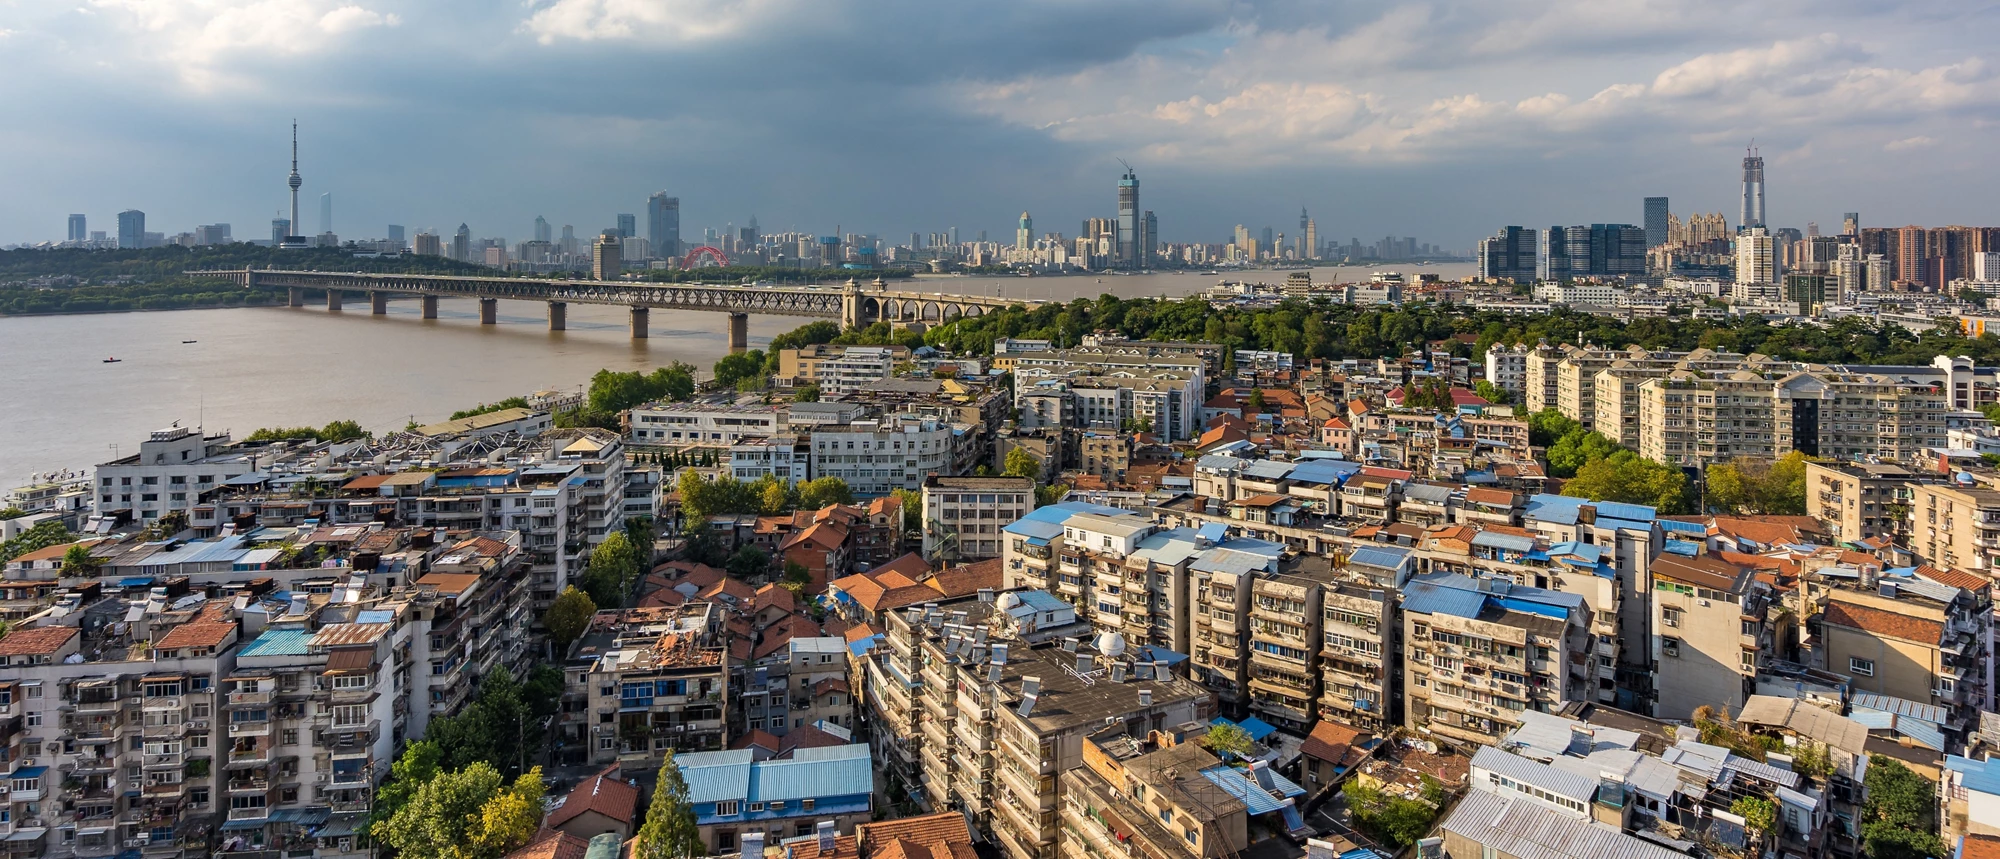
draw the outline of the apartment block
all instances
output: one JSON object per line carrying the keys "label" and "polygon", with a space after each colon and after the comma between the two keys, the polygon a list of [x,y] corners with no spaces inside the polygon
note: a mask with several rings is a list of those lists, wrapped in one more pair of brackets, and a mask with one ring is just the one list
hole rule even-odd
{"label": "apartment block", "polygon": [[[1933,566],[1974,571],[1990,576],[2000,570],[2000,491],[1968,479],[1956,478],[1950,483],[1906,483],[1901,485],[1909,494],[1907,531],[1910,549]],[[1885,515],[1894,516],[1894,507],[1887,507]]]}
{"label": "apartment block", "polygon": [[1002,557],[1006,540],[1002,528],[1033,510],[1035,505],[1034,482],[1031,478],[995,477],[952,477],[933,474],[924,478],[922,492],[924,526],[922,552],[925,558],[949,557],[961,560],[977,560]]}
{"label": "apartment block", "polygon": [[709,855],[764,855],[766,843],[775,847],[785,839],[814,836],[817,829],[831,836],[869,822],[874,811],[872,763],[866,743],[795,749],[785,758],[759,759],[753,749],[695,752],[675,755],[675,762],[688,788],[688,797],[701,840]]}
{"label": "apartment block", "polygon": [[206,435],[194,428],[176,426],[155,431],[139,445],[139,452],[97,465],[94,475],[95,493],[92,509],[95,517],[151,520],[171,511],[185,511],[194,506],[200,494],[214,489],[224,481],[258,469],[254,457],[262,450],[232,444],[228,433]]}
{"label": "apartment block", "polygon": [[1777,628],[1773,594],[1767,584],[1756,579],[1754,569],[1733,564],[1711,555],[1686,556],[1665,552],[1651,563],[1655,700],[1652,712],[1657,718],[1690,721],[1696,708],[1704,705],[1737,713],[1753,693],[1760,666],[1772,659],[1781,635]]}
{"label": "apartment block", "polygon": [[[1806,464],[1806,514],[1825,523],[1831,537],[1844,542],[1856,542],[1905,533],[1915,492],[1909,484],[1917,481],[1917,474],[1892,462],[1831,462],[1811,461]],[[1996,520],[1996,545],[2000,547],[2000,520]],[[1931,530],[1930,537],[1950,536]],[[1996,513],[2000,513],[2000,504],[1996,504]]]}
{"label": "apartment block", "polygon": [[565,743],[583,749],[583,764],[599,767],[615,763],[629,775],[658,770],[666,751],[722,750],[726,741],[726,704],[729,700],[729,661],[722,637],[722,611],[714,603],[687,603],[674,607],[599,611],[589,630],[574,646],[565,667],[564,713],[561,724]]}
{"label": "apartment block", "polygon": [[1853,692],[1887,696],[1945,709],[1948,736],[1977,725],[1977,712],[1990,706],[1992,693],[1989,660],[1993,631],[1991,584],[1985,578],[1956,571],[1921,567],[1905,576],[1864,567],[1825,567],[1800,579],[1801,616],[1817,619],[1818,635],[1809,644],[1815,666],[1849,678]]}
{"label": "apartment block", "polygon": [[1121,855],[1150,859],[1216,859],[1240,855],[1251,847],[1250,820],[1259,819],[1262,829],[1307,834],[1297,803],[1306,790],[1273,771],[1261,760],[1242,768],[1229,765],[1196,743],[1208,726],[1188,725],[1134,737],[1129,727],[1120,724],[1085,739],[1081,766],[1062,772],[1061,829],[1058,856],[1068,859]]}
{"label": "apartment block", "polygon": [[861,371],[880,366],[880,373],[871,379],[887,378],[894,364],[910,360],[909,349],[901,346],[877,347],[854,347],[826,344],[779,350],[778,378],[794,385],[819,384],[824,394],[833,391],[822,378],[823,366],[828,361],[845,362],[856,349],[864,351],[854,355],[853,363],[843,363],[843,381],[833,383],[845,391],[850,383],[856,385],[863,381]]}
{"label": "apartment block", "polygon": [[812,475],[816,478],[839,477],[859,496],[883,496],[896,489],[918,490],[929,474],[954,474],[954,464],[964,461],[958,454],[961,447],[978,443],[967,425],[946,423],[931,419],[891,419],[856,421],[842,426],[818,428],[811,436]]}
{"label": "apartment block", "polygon": [[1521,723],[1524,711],[1552,712],[1570,703],[1596,697],[1589,679],[1589,620],[1581,598],[1560,592],[1450,574],[1434,574],[1413,578],[1403,591],[1404,707],[1406,725],[1459,747],[1492,746]]}
{"label": "apartment block", "polygon": [[736,444],[746,438],[778,434],[787,426],[784,406],[743,406],[728,404],[656,402],[634,407],[626,415],[626,443],[635,446],[692,446],[723,447]]}

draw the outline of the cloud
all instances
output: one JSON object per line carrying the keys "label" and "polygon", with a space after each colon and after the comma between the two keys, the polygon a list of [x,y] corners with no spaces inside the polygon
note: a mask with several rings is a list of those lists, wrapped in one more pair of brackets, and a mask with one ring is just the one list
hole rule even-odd
{"label": "cloud", "polygon": [[352,31],[382,26],[394,27],[401,23],[400,16],[392,13],[386,15],[375,11],[352,5],[345,5],[334,9],[321,16],[317,24],[322,31],[332,35],[338,35]]}
{"label": "cloud", "polygon": [[785,18],[809,14],[816,5],[792,0],[558,0],[535,11],[521,26],[544,45],[563,40],[595,41],[604,40],[686,43],[729,37],[740,33],[751,24],[769,24]]}
{"label": "cloud", "polygon": [[1883,149],[1887,151],[1899,151],[1928,148],[1936,145],[1938,141],[1928,136],[1915,136],[1896,140],[1884,144]]}
{"label": "cloud", "polygon": [[400,25],[400,16],[334,0],[90,0],[89,10],[102,12],[110,27],[124,36],[138,58],[169,68],[184,83],[203,90],[244,88],[256,85],[254,77],[230,74],[229,63],[240,58],[311,55],[334,49],[357,31]]}

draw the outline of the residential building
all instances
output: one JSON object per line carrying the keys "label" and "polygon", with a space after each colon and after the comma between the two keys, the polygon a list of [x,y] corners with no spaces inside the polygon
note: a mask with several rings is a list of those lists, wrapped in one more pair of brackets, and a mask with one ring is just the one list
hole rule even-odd
{"label": "residential building", "polygon": [[[1805,465],[1805,513],[1825,523],[1830,535],[1838,541],[1855,542],[1904,533],[1912,511],[1913,490],[1907,485],[1916,481],[1916,475],[1908,469],[1892,462],[1830,462],[1814,460]],[[1951,533],[1931,530],[1929,536],[1951,539]],[[1962,557],[1969,559],[1978,555],[1968,554]],[[2000,516],[1996,516],[1996,526],[2000,526]],[[2000,514],[2000,505],[1996,505],[1996,514]]]}
{"label": "residential building", "polygon": [[946,477],[933,474],[924,478],[922,489],[923,511],[923,537],[922,554],[926,559],[947,557],[963,560],[998,558],[1003,555],[1006,539],[1002,528],[1035,509],[1034,479],[1024,477]]}
{"label": "residential building", "polygon": [[1144,859],[1216,859],[1241,855],[1252,847],[1249,821],[1261,817],[1265,829],[1308,833],[1297,805],[1305,789],[1270,770],[1266,761],[1254,761],[1242,768],[1229,765],[1198,744],[1197,732],[1206,734],[1206,726],[1192,725],[1134,735],[1132,727],[1112,726],[1084,740],[1082,765],[1061,773],[1059,856],[1082,858],[1110,853]]}
{"label": "residential building", "polygon": [[[856,347],[829,345],[813,345],[779,351],[778,379],[794,385],[818,384],[823,394],[839,393],[858,389],[868,382],[888,378],[895,365],[911,360],[909,350],[904,346]],[[838,366],[839,380],[822,379],[823,365],[829,361],[841,362]]]}
{"label": "residential building", "polygon": [[1640,385],[1640,455],[1674,465],[1705,465],[1742,457],[1770,460],[1795,450],[1814,456],[1837,459],[1871,456],[1915,462],[1926,448],[1944,446],[1947,393],[1933,381],[1879,373],[1846,372],[1842,368],[1806,366],[1799,370],[1788,366],[1762,371],[1748,369],[1711,373],[1678,370]]}
{"label": "residential building", "polygon": [[175,426],[155,431],[139,445],[139,452],[97,465],[94,477],[96,495],[93,510],[97,517],[148,521],[172,511],[189,511],[202,493],[214,490],[224,481],[257,470],[260,458],[267,463],[276,458],[259,448],[232,445],[227,433],[207,435],[193,428]]}
{"label": "residential building", "polygon": [[577,763],[599,767],[616,763],[627,775],[656,771],[668,749],[682,753],[725,748],[726,703],[729,699],[729,661],[722,637],[722,611],[715,603],[690,601],[679,606],[600,611],[585,634],[573,647],[565,666],[565,691],[560,730],[565,746],[576,750]]}
{"label": "residential building", "polygon": [[1945,709],[1947,735],[1958,735],[1978,724],[1976,712],[1991,705],[1992,679],[1985,655],[1992,651],[1992,586],[1985,578],[1956,571],[1920,568],[1905,576],[1881,572],[1871,565],[1857,568],[1829,567],[1803,576],[1798,594],[1799,616],[1817,619],[1818,636],[1810,644],[1814,666],[1850,678],[1851,690],[1902,699]]}
{"label": "residential building", "polygon": [[634,407],[626,415],[626,443],[633,446],[686,446],[725,447],[737,444],[747,438],[776,435],[787,428],[785,407],[780,405],[743,405],[661,401]]}
{"label": "residential building", "polygon": [[874,778],[870,749],[865,743],[793,750],[789,758],[759,760],[751,749],[676,754],[675,762],[688,786],[688,792],[703,846],[710,855],[745,853],[763,856],[765,843],[774,845],[787,838],[812,835],[823,820],[849,832],[872,818]]}
{"label": "residential building", "polygon": [[1496,342],[1486,351],[1484,379],[1492,384],[1512,394],[1516,402],[1522,402],[1526,393],[1526,381],[1528,348],[1520,343],[1510,346]]}
{"label": "residential building", "polygon": [[1753,568],[1733,564],[1712,555],[1685,556],[1664,552],[1651,563],[1653,616],[1652,659],[1656,698],[1652,712],[1656,717],[1689,722],[1696,708],[1706,706],[1737,712],[1754,692],[1760,666],[1776,657],[1774,650],[1782,639],[1775,622],[1774,598],[1769,585],[1757,579]]}
{"label": "residential building", "polygon": [[811,437],[812,475],[816,478],[839,477],[859,496],[881,496],[897,489],[919,490],[925,477],[934,474],[951,475],[959,446],[978,443],[967,425],[947,423],[932,419],[890,418],[856,421],[843,426],[818,428]]}
{"label": "residential building", "polygon": [[[1900,489],[1908,493],[1907,523],[1895,523],[1907,536],[1910,549],[1927,562],[1938,567],[1968,570],[1991,576],[2000,570],[2000,490],[1981,485],[1968,474],[1946,483],[1902,483]],[[1894,518],[1898,514],[1892,502],[1882,511],[1885,517]]]}
{"label": "residential building", "polygon": [[1413,578],[1402,592],[1403,638],[1406,643],[1404,702],[1405,725],[1462,748],[1494,744],[1520,724],[1525,711],[1551,712],[1573,702],[1596,697],[1587,671],[1591,642],[1587,612],[1581,597],[1560,592],[1453,574],[1432,574]]}

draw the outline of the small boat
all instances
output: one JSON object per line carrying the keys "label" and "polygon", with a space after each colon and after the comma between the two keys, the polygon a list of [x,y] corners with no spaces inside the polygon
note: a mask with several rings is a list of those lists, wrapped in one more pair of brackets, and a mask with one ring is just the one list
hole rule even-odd
{"label": "small boat", "polygon": [[119,359],[115,357],[108,357],[103,359],[102,363],[116,363],[121,362],[122,359]]}
{"label": "small boat", "polygon": [[189,339],[191,340],[183,340],[181,344],[193,344],[199,342],[196,340]]}

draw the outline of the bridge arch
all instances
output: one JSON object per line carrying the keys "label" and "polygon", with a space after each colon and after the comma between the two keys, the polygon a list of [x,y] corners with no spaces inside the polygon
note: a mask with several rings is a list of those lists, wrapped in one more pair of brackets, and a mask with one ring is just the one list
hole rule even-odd
{"label": "bridge arch", "polygon": [[690,251],[682,260],[680,266],[681,270],[690,270],[695,268],[698,261],[705,256],[712,260],[720,267],[726,267],[730,264],[727,257],[720,249],[710,246],[699,246]]}

